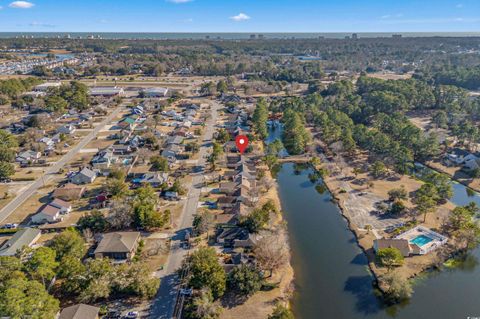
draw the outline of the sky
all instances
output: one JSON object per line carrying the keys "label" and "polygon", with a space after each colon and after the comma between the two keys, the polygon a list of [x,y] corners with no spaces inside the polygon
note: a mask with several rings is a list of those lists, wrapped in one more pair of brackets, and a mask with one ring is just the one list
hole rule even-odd
{"label": "sky", "polygon": [[106,0],[34,0],[22,1],[0,0],[0,32],[188,32],[469,32],[480,31],[480,0],[303,0]]}

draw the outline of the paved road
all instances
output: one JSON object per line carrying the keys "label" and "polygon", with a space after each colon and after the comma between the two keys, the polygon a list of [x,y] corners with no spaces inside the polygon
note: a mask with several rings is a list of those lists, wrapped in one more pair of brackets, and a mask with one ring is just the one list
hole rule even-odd
{"label": "paved road", "polygon": [[[192,227],[193,217],[197,210],[199,200],[203,181],[203,173],[193,175],[192,182],[182,213],[179,227],[171,242],[170,253],[161,282],[159,290],[151,308],[149,318],[162,319],[168,319],[172,317],[178,291],[177,283],[178,279],[176,272],[181,266],[183,260],[186,255],[187,251],[180,247],[182,241],[185,237],[186,232]],[[205,127],[206,128],[202,145],[199,151],[198,165],[203,167],[206,163],[205,155],[210,147],[209,143],[212,139],[218,114],[217,112],[221,105],[214,101],[211,111],[211,116],[207,121]]]}
{"label": "paved road", "polygon": [[48,175],[57,173],[67,163],[73,159],[75,155],[97,136],[100,130],[102,130],[104,126],[112,121],[114,117],[118,115],[125,107],[119,106],[111,113],[85,137],[66,154],[57,162],[47,168],[43,174],[26,189],[0,210],[0,223],[10,216],[14,211],[48,181],[51,176]]}

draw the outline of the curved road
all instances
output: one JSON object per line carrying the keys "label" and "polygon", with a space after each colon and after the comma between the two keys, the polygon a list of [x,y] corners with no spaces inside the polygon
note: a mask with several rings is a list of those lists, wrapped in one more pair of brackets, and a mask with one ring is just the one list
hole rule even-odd
{"label": "curved road", "polygon": [[124,108],[120,105],[111,113],[98,125],[93,129],[91,133],[86,136],[56,163],[46,169],[43,174],[28,187],[25,191],[18,195],[10,202],[0,210],[0,223],[10,216],[14,211],[48,181],[49,175],[57,173],[67,163],[72,160],[75,155],[96,137],[98,133],[120,113]]}

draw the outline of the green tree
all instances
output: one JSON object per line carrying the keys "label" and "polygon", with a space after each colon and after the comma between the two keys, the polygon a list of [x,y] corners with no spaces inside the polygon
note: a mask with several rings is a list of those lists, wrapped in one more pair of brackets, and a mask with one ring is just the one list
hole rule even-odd
{"label": "green tree", "polygon": [[4,281],[0,287],[0,313],[4,316],[14,319],[28,318],[35,319],[54,318],[59,310],[59,301],[52,296],[48,294],[44,286],[40,283],[36,281],[29,281],[23,276],[18,276]]}
{"label": "green tree", "polygon": [[384,163],[380,161],[375,161],[371,167],[369,168],[370,172],[374,178],[379,178],[385,175],[387,169]]}
{"label": "green tree", "polygon": [[103,213],[98,210],[94,210],[81,217],[77,223],[78,226],[80,230],[89,229],[94,232],[99,233],[104,232],[108,227],[108,223]]}
{"label": "green tree", "polygon": [[227,93],[228,91],[228,87],[227,83],[223,80],[221,80],[217,83],[216,90],[217,88],[217,92],[222,93]]}
{"label": "green tree", "polygon": [[401,184],[400,188],[396,188],[389,191],[388,192],[389,200],[393,202],[393,201],[400,200],[406,200],[408,196],[407,192],[403,184],[402,186]]}
{"label": "green tree", "polygon": [[399,249],[395,248],[391,247],[393,248],[387,248],[379,249],[376,254],[376,261],[378,265],[382,267],[386,267],[389,271],[394,267],[400,266],[403,264],[404,258],[402,254]]}
{"label": "green tree", "polygon": [[55,250],[48,247],[41,247],[32,251],[32,255],[24,265],[25,271],[29,274],[32,279],[39,281],[45,286],[52,280],[56,273],[56,270],[59,264],[56,260],[56,255]]}
{"label": "green tree", "polygon": [[271,315],[268,316],[268,319],[294,319],[294,316],[290,309],[280,304],[277,304],[273,311]]}
{"label": "green tree", "polygon": [[0,179],[7,178],[14,174],[15,172],[14,166],[12,164],[5,162],[1,162],[0,160]]}
{"label": "green tree", "polygon": [[208,247],[201,247],[190,255],[187,261],[188,263],[190,272],[189,285],[196,289],[206,288],[210,289],[214,298],[216,299],[220,297],[224,294],[226,286],[226,277],[224,269],[219,262],[214,248]]}
{"label": "green tree", "polygon": [[268,117],[268,111],[267,104],[266,100],[262,98],[257,103],[256,107],[252,116],[253,125],[253,129],[258,136],[263,140],[264,139],[268,136],[268,129],[267,125]]}
{"label": "green tree", "polygon": [[234,268],[228,275],[227,281],[228,287],[238,294],[244,296],[250,296],[254,294],[262,288],[264,281],[260,270],[251,265],[241,265],[241,266]]}
{"label": "green tree", "polygon": [[167,172],[169,171],[169,164],[167,159],[161,156],[152,156],[150,159],[150,164],[152,165],[152,169],[156,171]]}
{"label": "green tree", "polygon": [[50,95],[52,96],[48,96],[45,100],[45,103],[46,109],[52,112],[59,113],[64,113],[68,106],[68,102],[60,96],[56,95]]}
{"label": "green tree", "polygon": [[86,251],[85,244],[84,240],[78,231],[72,228],[69,228],[64,231],[53,238],[49,246],[55,251],[56,255],[56,260],[60,262],[66,257],[71,256],[75,258],[80,259],[84,256]]}

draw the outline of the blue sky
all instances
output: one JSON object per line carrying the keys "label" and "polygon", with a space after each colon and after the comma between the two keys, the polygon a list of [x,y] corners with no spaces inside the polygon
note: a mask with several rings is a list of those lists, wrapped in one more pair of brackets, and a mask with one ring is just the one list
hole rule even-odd
{"label": "blue sky", "polygon": [[45,32],[241,32],[420,32],[447,32],[480,31],[480,0],[333,0],[147,0],[70,0],[34,0],[22,1],[0,0],[0,32],[14,31]]}

